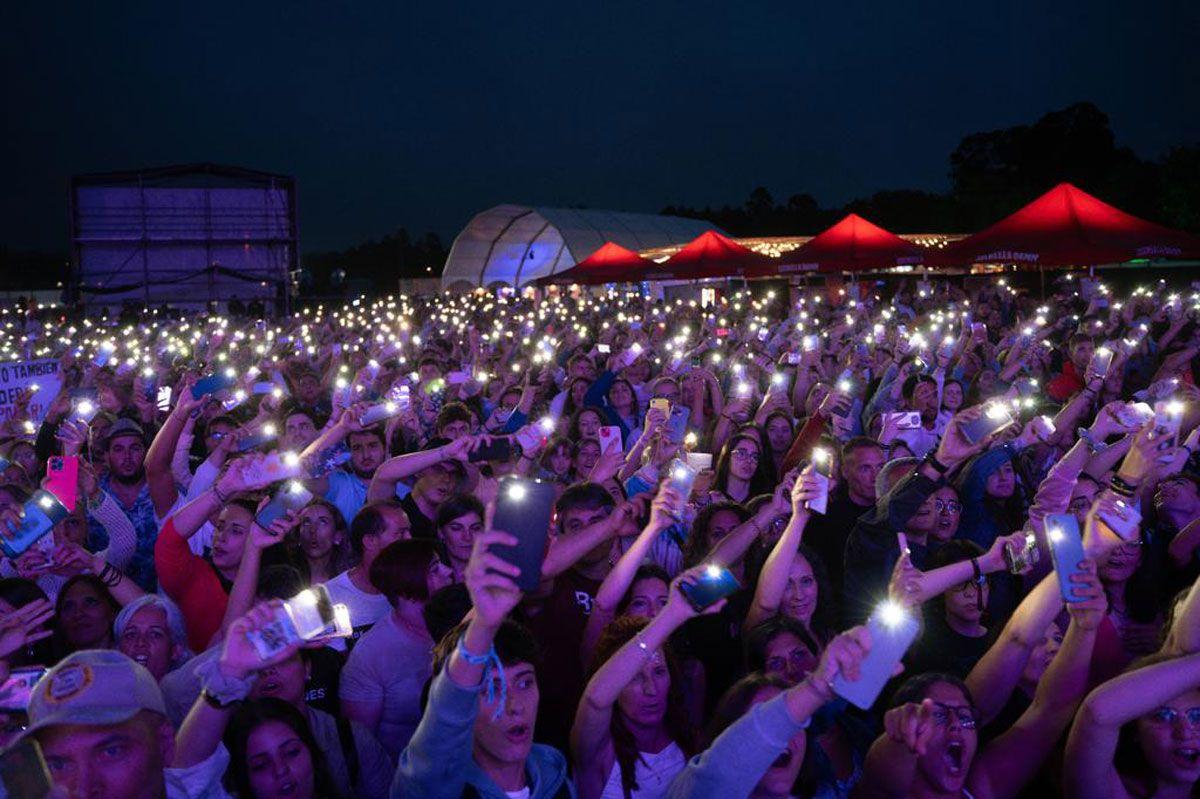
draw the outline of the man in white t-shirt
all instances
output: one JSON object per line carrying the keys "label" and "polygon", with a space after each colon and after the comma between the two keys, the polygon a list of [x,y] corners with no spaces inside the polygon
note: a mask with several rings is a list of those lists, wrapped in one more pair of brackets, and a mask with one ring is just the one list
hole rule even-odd
{"label": "man in white t-shirt", "polygon": [[[347,605],[354,633],[350,645],[376,622],[391,611],[391,606],[384,595],[369,581],[370,568],[376,557],[392,542],[411,538],[411,525],[406,514],[395,501],[387,500],[366,504],[353,519],[349,533],[351,545],[360,563],[325,583],[333,603]],[[330,645],[341,650],[346,645],[339,640]]]}

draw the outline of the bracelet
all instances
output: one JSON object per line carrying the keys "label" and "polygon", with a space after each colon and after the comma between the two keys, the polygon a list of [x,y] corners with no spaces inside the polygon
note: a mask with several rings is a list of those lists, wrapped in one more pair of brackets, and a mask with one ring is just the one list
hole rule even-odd
{"label": "bracelet", "polygon": [[119,584],[123,579],[123,574],[110,564],[106,562],[98,577],[107,587],[112,588]]}
{"label": "bracelet", "polygon": [[[493,715],[494,720],[499,719],[506,707],[507,691],[503,665],[497,655],[494,643],[484,655],[474,655],[465,648],[465,632],[459,636],[457,647],[458,655],[469,664],[484,667],[482,682],[486,688],[488,701],[496,704],[496,709]],[[499,680],[489,680],[489,674],[494,669]],[[496,683],[499,683],[499,697],[496,696]]]}
{"label": "bracelet", "polygon": [[924,457],[924,462],[936,471],[940,475],[944,476],[950,468],[936,459],[935,453],[931,451]]}
{"label": "bracelet", "polygon": [[1115,473],[1110,480],[1110,487],[1114,493],[1126,498],[1133,497],[1137,490],[1138,486],[1127,482]]}
{"label": "bracelet", "polygon": [[1098,441],[1093,437],[1088,429],[1081,427],[1077,429],[1078,437],[1086,443],[1091,454],[1095,455],[1103,452],[1110,446],[1102,441]]}
{"label": "bracelet", "polygon": [[977,584],[982,580],[983,574],[977,557],[973,557],[969,560],[973,569],[974,580]]}

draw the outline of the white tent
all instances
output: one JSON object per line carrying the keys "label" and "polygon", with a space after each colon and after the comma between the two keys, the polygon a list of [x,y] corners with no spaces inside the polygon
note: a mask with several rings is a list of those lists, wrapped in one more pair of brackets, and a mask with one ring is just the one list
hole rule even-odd
{"label": "white tent", "polygon": [[565,271],[597,250],[608,240],[635,251],[687,243],[703,232],[716,229],[711,223],[679,217],[584,209],[536,208],[506,204],[491,208],[476,215],[454,241],[442,275],[442,288],[506,285],[519,286],[545,276]]}

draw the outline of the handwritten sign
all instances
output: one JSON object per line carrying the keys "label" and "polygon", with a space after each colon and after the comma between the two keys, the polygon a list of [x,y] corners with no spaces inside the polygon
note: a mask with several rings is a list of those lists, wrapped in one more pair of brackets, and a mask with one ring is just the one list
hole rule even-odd
{"label": "handwritten sign", "polygon": [[29,409],[32,420],[39,422],[44,418],[49,405],[58,394],[61,388],[61,381],[58,361],[53,359],[31,359],[0,363],[0,420],[6,420],[12,417],[17,397],[21,391],[35,384],[38,388],[30,403]]}

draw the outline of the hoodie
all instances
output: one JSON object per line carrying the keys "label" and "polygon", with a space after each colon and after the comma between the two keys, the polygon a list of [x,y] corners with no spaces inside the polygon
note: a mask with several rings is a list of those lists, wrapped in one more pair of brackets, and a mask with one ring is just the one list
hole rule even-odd
{"label": "hoodie", "polygon": [[[506,793],[485,774],[472,757],[474,723],[479,711],[479,696],[483,685],[468,689],[457,686],[442,669],[433,679],[425,712],[407,747],[401,752],[391,791],[393,799],[460,799],[465,796],[487,799],[507,799]],[[534,743],[526,762],[526,772],[531,799],[575,799],[574,785],[568,780],[566,759],[556,748]]]}

